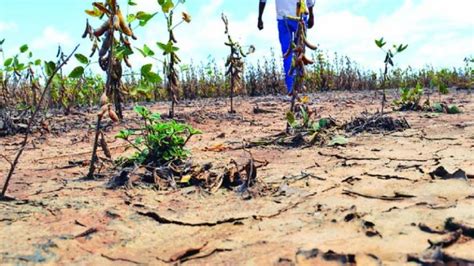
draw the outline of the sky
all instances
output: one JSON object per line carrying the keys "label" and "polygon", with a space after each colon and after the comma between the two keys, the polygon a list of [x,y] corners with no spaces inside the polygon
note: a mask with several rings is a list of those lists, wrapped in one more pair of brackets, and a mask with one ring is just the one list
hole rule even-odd
{"label": "sky", "polygon": [[[468,56],[474,56],[474,0],[316,0],[315,13],[315,27],[309,31],[308,37],[311,42],[319,45],[320,49],[329,55],[336,53],[348,56],[362,67],[374,70],[382,68],[384,55],[374,44],[374,40],[383,36],[389,44],[409,44],[408,50],[394,58],[398,66],[420,68],[428,65],[436,68],[449,67],[460,67],[464,65],[463,59]],[[226,39],[220,15],[223,11],[229,17],[231,34],[244,45],[255,45],[256,53],[250,56],[249,61],[254,63],[270,56],[273,49],[281,57],[277,28],[274,0],[268,0],[266,11],[264,15],[265,30],[261,31],[257,30],[258,0],[188,0],[178,11],[186,11],[192,15],[191,24],[183,24],[175,30],[180,49],[179,53],[184,63],[205,64],[212,58],[222,65],[229,49],[223,45]],[[81,39],[87,16],[83,10],[90,8],[93,1],[85,0],[0,0],[0,40],[7,39],[3,45],[5,57],[13,55],[22,44],[28,44],[35,57],[43,59],[54,59],[59,44],[67,52],[80,43],[80,53],[89,54],[91,46],[90,40]],[[158,14],[145,28],[135,28],[135,34],[139,39],[132,46],[141,47],[146,44],[157,51],[156,42],[167,42],[167,36],[162,16]],[[135,0],[138,4],[129,11],[143,10],[149,12],[160,11],[156,0]],[[135,69],[150,61],[137,54],[130,59]],[[100,26],[101,22],[91,18],[91,24],[95,27]],[[126,0],[118,0],[122,7],[126,6]]]}

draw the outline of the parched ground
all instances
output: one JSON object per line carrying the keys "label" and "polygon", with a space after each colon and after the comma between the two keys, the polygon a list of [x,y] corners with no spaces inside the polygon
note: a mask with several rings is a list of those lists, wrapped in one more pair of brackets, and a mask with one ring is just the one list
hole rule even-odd
{"label": "parched ground", "polygon": [[[453,115],[416,112],[391,113],[395,117],[405,117],[413,128],[389,134],[364,134],[349,137],[349,144],[343,147],[288,148],[276,146],[255,147],[251,151],[255,159],[266,160],[270,163],[258,171],[258,177],[276,192],[246,200],[234,191],[222,190],[210,195],[194,187],[173,191],[158,191],[142,187],[125,190],[109,190],[104,187],[110,176],[94,181],[81,181],[89,166],[81,164],[88,161],[94,133],[85,126],[74,127],[68,133],[35,135],[33,145],[29,145],[12,180],[8,193],[16,201],[0,202],[0,264],[85,264],[90,265],[187,263],[191,264],[314,265],[342,262],[355,262],[359,265],[398,265],[414,263],[408,260],[427,260],[429,251],[444,260],[455,260],[466,265],[474,260],[473,228],[474,224],[474,97],[464,92],[454,92],[443,99],[461,106],[463,114]],[[265,98],[237,99],[238,116],[227,115],[228,106],[224,100],[203,100],[181,105],[177,110],[185,120],[205,132],[191,141],[193,160],[198,163],[212,162],[215,167],[224,167],[232,158],[241,163],[248,159],[248,152],[236,149],[244,141],[277,134],[285,127],[284,113],[289,104],[281,98]],[[312,102],[321,116],[331,116],[342,123],[366,110],[374,111],[379,103],[373,100],[373,93],[363,92],[353,93],[340,92],[311,95]],[[94,124],[94,114],[54,118],[49,126],[58,128],[83,121]],[[21,135],[0,139],[0,154],[12,158],[21,140]],[[106,135],[115,159],[124,151],[124,144],[112,136],[126,125],[116,125]],[[430,176],[430,172],[441,166],[450,172],[461,169],[466,173],[445,180]],[[0,163],[0,177],[5,177],[9,164],[4,159]],[[168,105],[162,103],[151,106],[153,110],[165,112]],[[254,113],[253,108],[257,105],[270,113]],[[214,147],[222,147],[222,151],[205,151]],[[126,111],[126,117],[133,117],[132,112]]]}

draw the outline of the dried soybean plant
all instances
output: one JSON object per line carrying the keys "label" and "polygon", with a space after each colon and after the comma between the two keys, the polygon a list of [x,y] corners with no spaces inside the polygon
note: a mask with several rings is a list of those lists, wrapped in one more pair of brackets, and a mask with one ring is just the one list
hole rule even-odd
{"label": "dried soybean plant", "polygon": [[[131,67],[127,57],[133,53],[130,45],[129,37],[135,40],[137,39],[134,34],[122,13],[121,9],[115,0],[108,0],[104,3],[96,2],[93,3],[93,10],[85,10],[88,15],[101,19],[105,17],[105,20],[99,28],[93,29],[87,19],[86,28],[82,37],[84,38],[89,37],[93,44],[91,58],[98,50],[99,64],[102,70],[106,72],[107,78],[103,99],[108,98],[112,98],[119,118],[123,120],[122,105],[122,100],[121,90],[122,84],[121,80],[123,71],[122,66],[122,60],[129,67]],[[147,15],[144,19],[150,19]],[[116,33],[118,33],[118,39],[116,39]],[[134,3],[129,0],[129,4]]]}
{"label": "dried soybean plant", "polygon": [[[297,4],[297,16],[295,17],[288,16],[287,19],[294,20],[298,21],[298,25],[294,40],[292,40],[288,50],[284,55],[285,59],[292,55],[292,64],[288,75],[294,76],[295,80],[293,85],[291,102],[290,113],[294,113],[297,111],[295,107],[296,101],[299,97],[298,94],[305,89],[304,83],[307,70],[306,72],[305,66],[313,64],[315,63],[306,56],[306,47],[312,50],[316,50],[318,48],[316,46],[308,42],[306,34],[307,31],[306,24],[304,17],[309,13],[303,1],[300,0]],[[286,128],[289,129],[289,123]]]}
{"label": "dried soybean plant", "polygon": [[160,49],[163,50],[163,54],[165,58],[163,65],[163,71],[166,78],[166,86],[171,103],[171,106],[169,112],[169,118],[173,118],[175,113],[175,106],[178,102],[179,94],[179,73],[177,67],[181,61],[176,52],[180,49],[176,46],[177,42],[175,37],[174,30],[184,22],[189,23],[191,22],[191,16],[185,12],[182,13],[181,21],[174,25],[173,26],[174,12],[180,3],[186,2],[183,0],[176,1],[176,5],[172,0],[163,1],[159,0],[158,2],[162,9],[167,25],[167,29],[169,38],[167,43],[158,42],[157,44]]}
{"label": "dried soybean plant", "polygon": [[108,101],[106,94],[104,93],[100,100],[101,108],[97,115],[97,120],[95,128],[95,134],[93,147],[89,169],[87,176],[87,179],[94,179],[94,175],[96,168],[96,164],[99,160],[99,157],[97,155],[97,149],[99,144],[100,144],[103,152],[106,157],[111,161],[112,157],[107,145],[104,134],[101,129],[101,123],[104,116],[108,115],[110,119],[114,122],[118,122],[119,118],[115,112],[111,109],[111,105]]}
{"label": "dried soybean plant", "polygon": [[[100,143],[105,154],[110,158],[110,154],[107,147],[101,128],[101,121],[106,113],[114,122],[118,122],[120,118],[123,119],[121,90],[122,84],[121,80],[122,76],[122,60],[128,67],[132,67],[128,61],[128,56],[132,54],[129,38],[136,39],[130,27],[127,23],[116,0],[107,0],[105,3],[93,2],[93,10],[86,10],[87,14],[93,17],[106,18],[102,25],[98,28],[94,30],[87,20],[86,28],[82,37],[84,38],[89,37],[93,44],[91,58],[98,49],[99,63],[102,70],[106,72],[107,78],[104,91],[100,99],[101,108],[97,116],[97,121],[95,131],[95,136],[90,166],[87,178],[92,179],[96,168],[96,163],[99,159],[97,155],[97,147],[99,144],[99,136],[101,136]],[[109,97],[112,98],[117,112],[111,109],[111,104],[109,104]],[[115,37],[116,32],[120,35],[118,41]]]}
{"label": "dried soybean plant", "polygon": [[236,90],[237,89],[242,87],[242,75],[244,68],[244,63],[243,59],[255,51],[255,47],[252,44],[249,48],[247,52],[244,52],[242,46],[237,42],[233,40],[229,32],[229,24],[228,19],[224,13],[222,13],[221,18],[225,25],[225,33],[228,37],[228,41],[224,44],[230,48],[230,53],[227,58],[225,66],[227,69],[226,74],[230,79],[230,113],[235,113],[234,105],[233,104],[233,100]]}

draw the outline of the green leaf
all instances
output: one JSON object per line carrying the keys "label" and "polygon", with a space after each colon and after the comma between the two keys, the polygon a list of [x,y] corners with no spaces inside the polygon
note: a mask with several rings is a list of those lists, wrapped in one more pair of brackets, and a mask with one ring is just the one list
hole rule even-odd
{"label": "green leaf", "polygon": [[128,47],[124,45],[123,46],[119,46],[116,51],[116,54],[115,54],[118,59],[121,60],[125,57],[127,56],[127,57],[133,54],[133,50]]}
{"label": "green leaf", "polygon": [[152,66],[152,64],[145,64],[147,65],[143,65],[141,68],[141,75],[143,76],[151,72]]}
{"label": "green leaf", "polygon": [[385,43],[383,36],[381,39],[377,40],[375,40],[376,45],[380,48],[383,48],[385,46],[386,42]]}
{"label": "green leaf", "polygon": [[127,140],[131,135],[133,135],[134,132],[132,130],[128,130],[124,129],[126,130],[121,130],[115,137],[115,138]]}
{"label": "green leaf", "polygon": [[136,3],[134,1],[130,0],[128,2],[129,7],[130,6],[136,6]]}
{"label": "green leaf", "polygon": [[26,65],[22,63],[17,63],[15,67],[17,71],[22,71],[26,69]]}
{"label": "green leaf", "polygon": [[7,67],[11,65],[13,61],[13,58],[7,58],[4,62],[4,66]]}
{"label": "green leaf", "polygon": [[36,61],[35,59],[34,65],[39,66],[40,66],[42,61],[40,60],[42,59],[37,59]]}
{"label": "green leaf", "polygon": [[294,113],[290,111],[289,110],[286,114],[286,118],[289,125],[293,127],[296,123],[296,118]]}
{"label": "green leaf", "polygon": [[397,49],[397,53],[400,53],[407,49],[408,45],[404,45],[403,44],[399,45]]}
{"label": "green leaf", "polygon": [[444,112],[444,108],[443,108],[442,104],[438,103],[434,103],[433,106],[433,111],[437,112],[438,113],[442,113]]}
{"label": "green leaf", "polygon": [[141,67],[141,74],[144,80],[151,83],[158,83],[162,81],[161,77],[156,73],[154,72],[152,72],[152,64],[147,64]]}
{"label": "green leaf", "polygon": [[89,63],[89,59],[85,56],[83,54],[77,53],[76,52],[75,57],[81,64],[85,64],[85,65]]}
{"label": "green leaf", "polygon": [[153,83],[160,83],[162,80],[161,76],[156,73],[153,72],[149,72],[146,77],[147,81]]}
{"label": "green leaf", "polygon": [[448,108],[447,112],[449,113],[447,114],[457,114],[461,113],[461,111],[458,106],[454,105],[450,105]]}
{"label": "green leaf", "polygon": [[329,142],[328,146],[341,146],[345,145],[349,142],[347,138],[343,136],[339,135],[336,135],[336,136],[332,138],[333,139]]}
{"label": "green leaf", "polygon": [[321,118],[323,119],[320,119],[318,123],[320,128],[326,128],[328,127],[330,123],[329,119],[325,118]]}
{"label": "green leaf", "polygon": [[157,14],[156,12],[152,14],[141,11],[139,11],[138,13],[137,11],[136,17],[140,22],[139,21],[139,25],[143,27]]}
{"label": "green leaf", "polygon": [[193,135],[202,134],[202,131],[192,128],[194,127],[189,126],[188,129],[190,135]]}
{"label": "green leaf", "polygon": [[154,113],[150,115],[150,119],[156,122],[161,120],[161,115],[158,113]]}
{"label": "green leaf", "polygon": [[137,19],[136,15],[134,14],[131,14],[127,15],[127,22],[130,23],[131,23]]}
{"label": "green leaf", "polygon": [[20,48],[19,47],[21,53],[26,53],[24,52],[28,51],[29,48],[27,44],[22,45]]}
{"label": "green leaf", "polygon": [[141,116],[146,119],[150,116],[150,112],[146,107],[137,105],[137,106],[134,107],[134,111]]}
{"label": "green leaf", "polygon": [[172,42],[169,42],[166,44],[159,42],[157,42],[157,46],[162,50],[164,51],[164,55],[176,52],[180,49],[179,48],[174,46]]}
{"label": "green leaf", "polygon": [[137,48],[144,57],[150,57],[155,55],[154,51],[152,50],[145,44],[142,49]]}
{"label": "green leaf", "polygon": [[3,39],[0,41],[0,45],[4,45],[3,44],[5,41],[5,39]]}
{"label": "green leaf", "polygon": [[45,71],[47,76],[50,77],[53,73],[56,68],[56,64],[52,61],[48,61],[50,62],[45,62]]}
{"label": "green leaf", "polygon": [[166,0],[162,1],[159,1],[160,6],[161,4],[162,10],[164,13],[168,13],[170,10],[174,8],[174,5],[173,0]]}
{"label": "green leaf", "polygon": [[79,67],[74,68],[69,75],[69,78],[73,78],[74,79],[79,78],[83,75],[84,71],[84,68],[81,66],[77,66]]}

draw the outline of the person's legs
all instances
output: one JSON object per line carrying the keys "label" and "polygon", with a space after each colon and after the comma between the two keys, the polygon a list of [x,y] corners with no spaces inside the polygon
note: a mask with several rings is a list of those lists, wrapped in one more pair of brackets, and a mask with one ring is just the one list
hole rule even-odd
{"label": "person's legs", "polygon": [[[296,30],[296,21],[293,21],[285,19],[280,19],[282,20],[278,20],[278,24],[279,38],[281,46],[282,54],[284,54],[288,51]],[[292,53],[286,58],[284,58],[285,81],[287,88],[287,93],[290,94],[293,89],[294,77],[288,74],[291,68],[292,60]]]}

